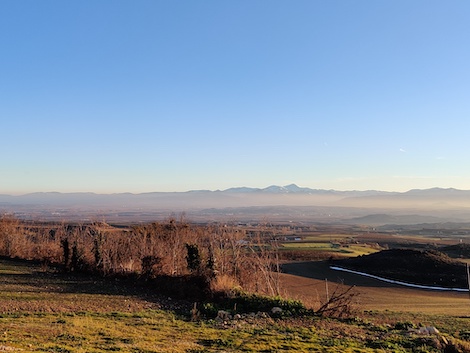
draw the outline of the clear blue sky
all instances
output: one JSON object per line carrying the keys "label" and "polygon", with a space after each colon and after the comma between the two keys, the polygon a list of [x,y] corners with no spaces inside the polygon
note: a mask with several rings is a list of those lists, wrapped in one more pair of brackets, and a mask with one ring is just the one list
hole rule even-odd
{"label": "clear blue sky", "polygon": [[332,0],[142,1],[95,0],[91,1],[5,0],[0,2],[0,193],[17,194],[39,191],[143,192],[200,189],[223,189],[234,186],[261,187],[294,183],[306,187],[345,190],[375,189],[403,191],[413,188],[443,187],[470,188],[470,1],[400,0],[336,1]]}

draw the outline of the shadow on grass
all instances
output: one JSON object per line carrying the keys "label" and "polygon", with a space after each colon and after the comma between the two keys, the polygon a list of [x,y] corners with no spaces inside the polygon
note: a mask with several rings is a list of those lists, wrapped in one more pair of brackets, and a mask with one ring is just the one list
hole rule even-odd
{"label": "shadow on grass", "polygon": [[330,281],[338,283],[342,283],[348,286],[356,285],[354,286],[377,287],[401,287],[401,286],[384,282],[352,273],[342,272],[330,269],[330,263],[327,261],[308,261],[306,262],[299,262],[284,264],[282,266],[282,272],[287,274],[320,280],[328,279]]}
{"label": "shadow on grass", "polygon": [[29,293],[47,293],[105,295],[113,296],[134,297],[149,302],[157,304],[160,308],[173,311],[179,314],[183,311],[187,314],[193,303],[205,299],[208,295],[206,285],[202,278],[183,276],[178,277],[164,276],[153,279],[144,280],[136,275],[105,277],[93,274],[76,272],[70,273],[63,272],[60,268],[51,266],[46,268],[38,262],[0,257],[0,291],[4,293],[12,292]]}

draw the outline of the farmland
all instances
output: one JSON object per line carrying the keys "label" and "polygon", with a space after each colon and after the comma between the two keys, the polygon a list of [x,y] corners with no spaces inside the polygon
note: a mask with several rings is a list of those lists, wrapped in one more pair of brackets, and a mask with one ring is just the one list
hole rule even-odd
{"label": "farmland", "polygon": [[[350,273],[331,270],[326,260],[332,257],[337,258],[351,257],[370,254],[387,248],[444,249],[459,245],[470,244],[470,239],[424,233],[419,235],[393,232],[374,232],[367,229],[362,230],[357,228],[349,229],[339,226],[332,226],[317,230],[308,229],[301,232],[297,231],[297,241],[281,242],[281,252],[295,249],[303,254],[300,261],[286,263],[283,267],[283,276],[284,290],[291,296],[302,300],[316,306],[326,296],[325,279],[331,282],[339,282],[346,286],[355,285],[358,293],[357,307],[364,311],[375,310],[386,311],[397,311],[417,314],[421,313],[451,315],[463,315],[470,316],[470,300],[468,294],[464,293],[446,292],[413,289],[386,283],[373,279]],[[462,262],[469,262],[469,258],[450,250],[449,255],[456,257]],[[312,259],[317,261],[308,261]]]}

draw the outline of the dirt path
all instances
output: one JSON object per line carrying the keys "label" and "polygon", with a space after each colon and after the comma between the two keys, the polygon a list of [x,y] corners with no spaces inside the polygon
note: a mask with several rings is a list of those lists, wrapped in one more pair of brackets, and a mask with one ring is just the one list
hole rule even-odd
{"label": "dirt path", "polygon": [[363,310],[384,310],[452,315],[459,316],[470,316],[470,299],[468,293],[447,292],[428,290],[414,289],[392,284],[350,273],[331,270],[326,262],[299,262],[299,263],[284,264],[282,277],[284,293],[292,297],[300,299],[310,306],[317,307],[321,301],[325,301],[326,293],[325,279],[328,279],[328,287],[330,292],[334,289],[337,283],[343,283],[348,286],[355,285],[358,293],[357,300],[358,307]]}

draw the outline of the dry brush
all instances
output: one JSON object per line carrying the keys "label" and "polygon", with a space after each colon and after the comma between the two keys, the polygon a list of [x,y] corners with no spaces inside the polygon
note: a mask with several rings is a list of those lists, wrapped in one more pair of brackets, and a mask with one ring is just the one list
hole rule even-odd
{"label": "dry brush", "polygon": [[101,222],[86,224],[58,224],[22,221],[4,214],[0,219],[0,256],[40,261],[46,265],[59,265],[64,271],[75,272],[84,271],[98,273],[104,276],[116,276],[133,275],[145,279],[152,279],[160,277],[201,277],[213,291],[229,291],[235,288],[270,295],[279,295],[279,276],[275,275],[279,268],[277,248],[266,230],[248,234],[237,226],[224,224],[206,225],[190,224],[183,219],[177,220],[173,218],[163,222],[156,222],[124,228],[116,228]]}

